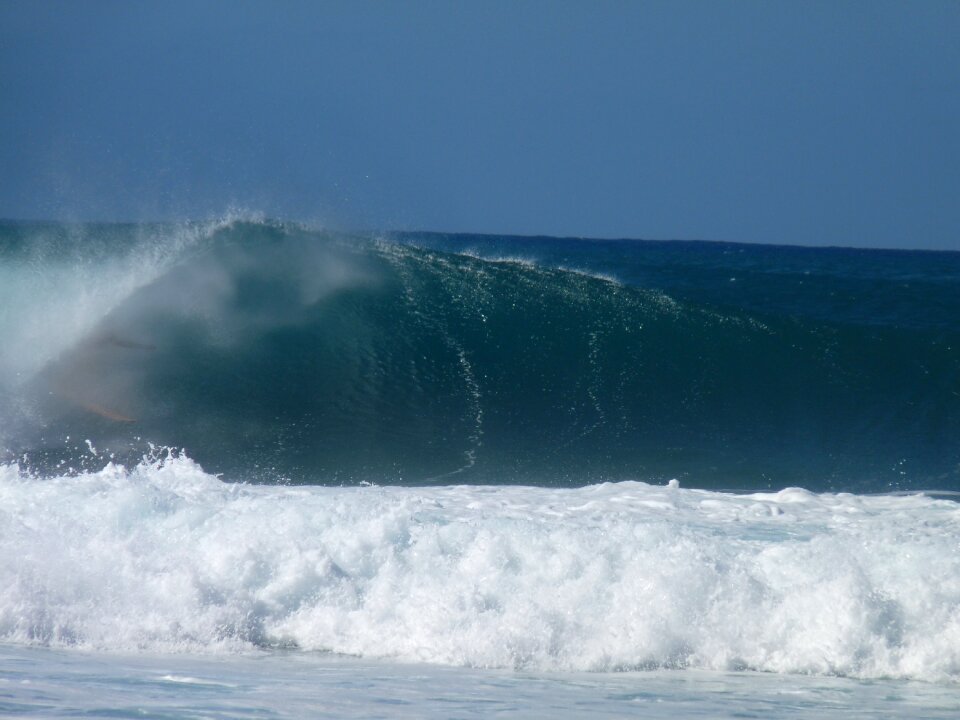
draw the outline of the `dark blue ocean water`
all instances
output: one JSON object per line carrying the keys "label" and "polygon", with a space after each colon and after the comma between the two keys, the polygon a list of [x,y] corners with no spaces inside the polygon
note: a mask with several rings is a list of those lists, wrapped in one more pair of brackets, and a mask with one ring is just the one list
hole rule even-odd
{"label": "dark blue ocean water", "polygon": [[628,479],[660,482],[677,477],[687,486],[743,491],[791,486],[842,491],[960,490],[960,253],[946,253],[783,247],[701,242],[666,242],[424,234],[345,235],[274,221],[233,221],[206,225],[68,225],[4,223],[0,226],[1,325],[6,339],[0,358],[0,448],[39,471],[98,462],[88,446],[122,459],[139,459],[148,444],[183,448],[206,469],[236,480],[314,484],[523,484],[569,486]]}

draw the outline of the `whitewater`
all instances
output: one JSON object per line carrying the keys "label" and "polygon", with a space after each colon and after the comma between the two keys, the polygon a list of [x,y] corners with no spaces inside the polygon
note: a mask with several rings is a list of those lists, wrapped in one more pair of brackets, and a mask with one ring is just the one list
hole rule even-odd
{"label": "whitewater", "polygon": [[959,254],[417,234],[345,235],[246,216],[185,225],[0,224],[0,451],[0,713],[29,716],[198,717],[624,717],[955,717],[960,710],[960,329]]}

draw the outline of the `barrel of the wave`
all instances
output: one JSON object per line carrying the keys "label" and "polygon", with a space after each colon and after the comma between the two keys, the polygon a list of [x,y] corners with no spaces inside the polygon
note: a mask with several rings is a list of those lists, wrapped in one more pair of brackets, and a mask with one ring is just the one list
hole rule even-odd
{"label": "barrel of the wave", "polygon": [[[387,239],[329,233],[289,224],[237,220],[196,230],[190,243],[165,239],[187,233],[183,227],[84,226],[87,245],[62,232],[68,251],[39,266],[53,278],[78,277],[76,286],[61,282],[88,309],[14,387],[16,421],[3,444],[43,467],[92,462],[83,440],[130,464],[153,445],[183,448],[206,468],[232,480],[334,484],[432,484],[449,482],[573,486],[609,480],[680,478],[686,485],[727,489],[778,489],[788,485],[847,491],[958,490],[960,415],[960,317],[941,310],[958,305],[956,258],[807,250],[677,244],[418,236]],[[20,227],[20,256],[4,263],[34,262],[44,242]],[[126,268],[130,279],[111,285],[90,267]],[[45,314],[42,294],[33,312]]]}

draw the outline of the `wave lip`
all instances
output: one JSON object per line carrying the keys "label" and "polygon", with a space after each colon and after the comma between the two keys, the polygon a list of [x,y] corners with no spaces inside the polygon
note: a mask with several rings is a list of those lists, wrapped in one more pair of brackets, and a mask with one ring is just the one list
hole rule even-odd
{"label": "wave lip", "polygon": [[715,489],[757,490],[796,484],[820,491],[960,490],[960,325],[960,254],[922,255],[677,244],[509,238],[383,237],[343,235],[291,224],[230,217],[218,223],[177,226],[83,226],[73,238],[68,227],[40,228],[1,225],[0,284],[0,444],[1,458],[23,458],[46,472],[80,462],[68,438],[84,438],[129,464],[137,462],[146,442],[187,449],[206,468],[241,480],[272,481],[279,475],[303,483],[518,483],[572,485],[638,478],[659,482],[674,477]]}
{"label": "wave lip", "polygon": [[162,224],[93,224],[13,223],[0,221],[0,328],[5,341],[0,348],[0,386],[21,384],[96,329],[100,322],[139,291],[153,283],[179,264],[190,251],[216,235],[246,223],[257,222],[257,218],[232,211],[220,218],[200,223]]}
{"label": "wave lip", "polygon": [[957,682],[960,678],[960,562],[955,551],[960,511],[955,503],[921,496],[824,495],[793,489],[771,494],[736,495],[631,482],[566,489],[476,486],[351,488],[263,486],[223,483],[185,456],[172,456],[127,469],[111,464],[97,472],[37,480],[10,464],[0,470],[0,640],[10,643],[120,650],[231,652],[275,646],[464,666],[597,671],[646,668],[738,669]]}

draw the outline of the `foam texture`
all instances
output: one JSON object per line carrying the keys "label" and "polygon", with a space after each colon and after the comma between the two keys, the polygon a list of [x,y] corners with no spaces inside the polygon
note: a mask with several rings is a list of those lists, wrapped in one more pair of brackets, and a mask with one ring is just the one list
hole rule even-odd
{"label": "foam texture", "polygon": [[525,668],[549,671],[687,667],[956,681],[960,678],[960,507],[952,501],[916,496],[817,495],[795,488],[772,494],[735,495],[631,482],[570,489],[477,486],[328,488],[231,484],[206,473],[188,457],[171,455],[128,469],[110,464],[98,472],[50,478],[35,478],[15,464],[0,467],[0,641],[100,649],[234,653],[268,645],[464,666]]}

